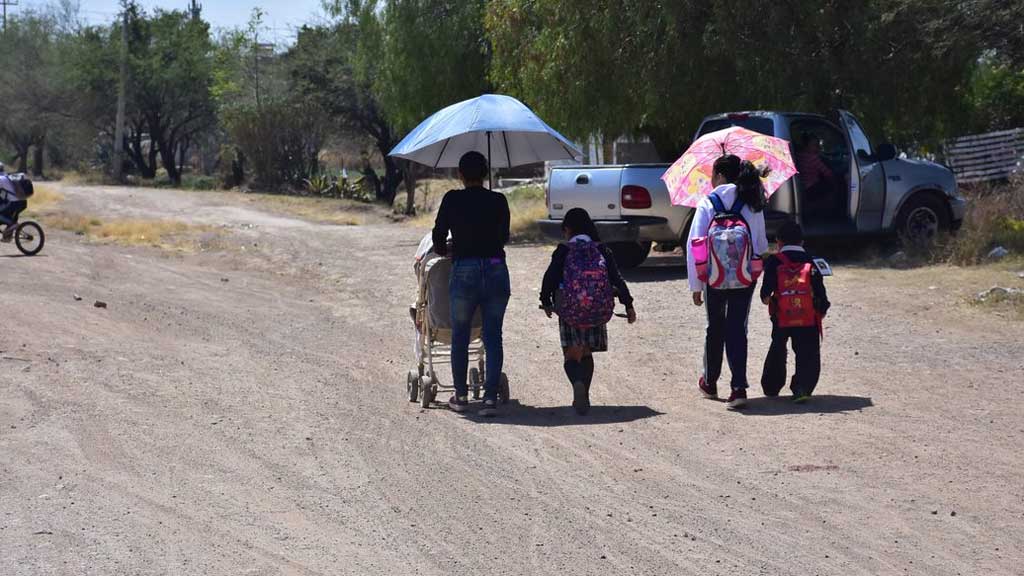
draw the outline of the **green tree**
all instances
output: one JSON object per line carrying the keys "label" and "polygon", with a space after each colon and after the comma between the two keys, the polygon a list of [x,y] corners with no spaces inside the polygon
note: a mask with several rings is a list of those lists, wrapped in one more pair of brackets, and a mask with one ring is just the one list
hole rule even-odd
{"label": "green tree", "polygon": [[[482,25],[486,3],[482,0],[384,0],[381,9],[382,27],[381,62],[373,83],[373,89],[387,117],[399,133],[406,133],[435,111],[458,101],[477,96],[488,90],[489,45]],[[406,214],[415,213],[415,166],[408,162],[405,177],[407,195]]]}
{"label": "green tree", "polygon": [[392,203],[403,175],[396,162],[386,155],[398,142],[395,131],[383,112],[372,88],[378,60],[374,54],[379,44],[380,34],[379,21],[372,5],[354,2],[334,7],[335,21],[327,25],[305,26],[300,29],[296,43],[285,56],[291,83],[297,93],[316,103],[329,114],[337,133],[368,137],[374,144],[383,161],[385,172],[382,184],[378,191],[378,200],[388,204]]}
{"label": "green tree", "polygon": [[717,112],[758,108],[826,112],[837,107],[851,108],[876,132],[885,131],[903,142],[922,142],[951,133],[964,122],[963,105],[967,79],[979,52],[973,39],[940,41],[938,27],[930,24],[937,4],[956,11],[956,3],[921,0],[844,0],[773,2],[762,0],[723,0],[674,2],[603,0],[593,2],[542,0],[492,0],[486,24],[495,51],[491,76],[496,85],[532,103],[545,117],[578,138],[597,132],[614,137],[628,132],[649,135],[666,160],[676,155],[685,147],[703,116]]}
{"label": "green tree", "polygon": [[979,131],[1006,129],[1024,127],[1024,65],[1016,66],[993,57],[984,57],[973,75],[971,86],[971,108],[974,112],[974,128]]}
{"label": "green tree", "polygon": [[293,85],[290,69],[291,52],[279,55],[270,44],[262,42],[262,11],[255,9],[247,29],[227,33],[218,41],[215,56],[213,94],[223,125],[236,152],[233,158],[221,158],[221,162],[231,162],[237,167],[245,163],[251,169],[253,185],[257,188],[275,190],[285,185],[301,187],[304,179],[320,172],[319,156],[330,130],[330,121],[321,103]]}
{"label": "green tree", "polygon": [[213,79],[213,47],[207,23],[182,11],[158,11],[149,19],[140,12],[134,12],[135,19],[128,24],[133,28],[129,35],[129,99],[141,119],[171,181],[177,185],[181,179],[181,165],[195,137],[210,127],[216,119],[211,90]]}
{"label": "green tree", "polygon": [[30,10],[9,21],[6,31],[0,37],[0,43],[5,49],[0,59],[0,69],[4,70],[5,81],[0,82],[0,143],[13,149],[13,160],[21,172],[31,168],[35,176],[43,176],[45,151],[49,149],[52,154],[60,154],[58,143],[72,133],[71,119],[67,111],[74,97],[63,74],[62,59],[66,52],[69,36],[67,30],[62,29],[58,15],[52,12]]}

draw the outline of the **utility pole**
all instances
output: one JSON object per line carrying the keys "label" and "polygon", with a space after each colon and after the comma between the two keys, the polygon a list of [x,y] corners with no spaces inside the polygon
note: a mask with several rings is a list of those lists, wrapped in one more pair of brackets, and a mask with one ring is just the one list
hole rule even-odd
{"label": "utility pole", "polygon": [[118,182],[123,182],[123,160],[124,138],[124,128],[126,108],[127,69],[128,17],[128,5],[127,0],[122,0],[122,20],[120,62],[120,75],[116,116],[115,137],[113,159],[113,177]]}
{"label": "utility pole", "polygon": [[6,33],[7,29],[7,10],[8,6],[15,7],[13,6],[18,6],[18,0],[0,0],[0,5],[2,5],[3,21],[3,32]]}

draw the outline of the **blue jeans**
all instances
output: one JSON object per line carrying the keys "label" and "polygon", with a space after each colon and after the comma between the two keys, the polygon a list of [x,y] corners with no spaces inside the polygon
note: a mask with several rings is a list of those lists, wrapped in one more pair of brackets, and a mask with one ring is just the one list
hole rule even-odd
{"label": "blue jeans", "polygon": [[472,320],[477,308],[481,310],[483,329],[482,337],[486,353],[486,374],[484,399],[496,400],[503,363],[502,328],[504,316],[511,293],[509,272],[503,259],[478,258],[463,258],[455,260],[450,281],[450,302],[452,319],[452,341],[451,362],[454,387],[458,396],[468,396],[467,376],[469,365],[469,347],[472,329]]}

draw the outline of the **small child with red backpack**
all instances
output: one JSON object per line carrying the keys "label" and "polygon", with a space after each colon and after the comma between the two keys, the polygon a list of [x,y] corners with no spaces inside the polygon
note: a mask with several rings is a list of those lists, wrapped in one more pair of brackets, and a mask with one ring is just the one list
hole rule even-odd
{"label": "small child with red backpack", "polygon": [[622,278],[610,250],[600,242],[596,228],[588,213],[583,208],[573,208],[566,213],[562,225],[562,232],[567,241],[557,247],[543,279],[540,296],[541,306],[549,318],[556,312],[559,317],[560,338],[564,356],[564,368],[573,389],[573,406],[578,414],[586,415],[590,407],[589,393],[594,373],[594,352],[603,352],[608,350],[607,324],[613,316],[615,295],[626,308],[628,323],[636,322],[636,314],[628,287]]}
{"label": "small child with red backpack", "polygon": [[763,210],[767,203],[762,179],[767,173],[734,155],[723,155],[714,162],[712,184],[715,188],[696,208],[687,245],[688,282],[695,306],[706,305],[707,315],[703,371],[698,383],[700,392],[707,398],[718,399],[717,383],[722,372],[723,352],[727,356],[731,377],[727,408],[732,410],[744,407],[747,399],[747,320],[761,266],[760,255],[768,249]]}
{"label": "small child with red backpack", "polygon": [[764,279],[760,293],[762,301],[768,306],[772,324],[772,343],[765,361],[761,383],[765,396],[776,397],[786,383],[787,342],[791,340],[795,358],[795,371],[790,386],[795,402],[802,403],[808,401],[818,382],[820,374],[820,349],[822,321],[830,306],[823,280],[814,258],[803,249],[803,229],[795,221],[784,225],[778,232],[778,253],[765,260]]}

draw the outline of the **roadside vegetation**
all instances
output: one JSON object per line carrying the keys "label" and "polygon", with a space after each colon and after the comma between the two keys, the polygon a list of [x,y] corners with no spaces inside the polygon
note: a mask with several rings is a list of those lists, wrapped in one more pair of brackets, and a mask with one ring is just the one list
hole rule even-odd
{"label": "roadside vegetation", "polygon": [[[536,184],[529,184],[502,191],[508,199],[511,214],[510,229],[513,243],[543,242],[545,238],[535,222],[547,216],[543,186]],[[405,220],[407,224],[425,228],[433,226],[437,211],[445,193],[449,190],[461,187],[460,181],[452,179],[431,179],[419,181],[416,198],[416,216]]]}
{"label": "roadside vegetation", "polygon": [[43,215],[40,219],[45,226],[71,232],[84,237],[94,242],[111,243],[128,246],[144,246],[174,251],[193,252],[200,250],[204,243],[220,233],[209,226],[197,226],[176,220],[160,219],[121,218],[104,220],[97,216],[58,212]]}
{"label": "roadside vegetation", "polygon": [[[339,171],[369,175],[361,195],[410,216],[418,211],[416,185],[398,198],[408,167],[386,155],[424,117],[448,104],[486,92],[503,92],[519,98],[567,136],[581,141],[593,136],[607,144],[622,136],[646,136],[667,161],[681,153],[702,116],[728,110],[771,108],[823,112],[839,107],[852,109],[872,131],[904,149],[941,154],[940,141],[951,136],[1024,125],[1024,44],[1019,33],[1020,3],[984,0],[978,2],[888,1],[756,4],[742,0],[574,4],[559,0],[469,0],[465,2],[378,0],[325,2],[324,17],[300,27],[293,42],[268,44],[269,27],[261,10],[254,10],[247,26],[232,30],[215,30],[201,11],[147,9],[132,0],[111,24],[90,25],[73,2],[22,4],[8,15],[0,66],[18,82],[0,83],[0,157],[15,170],[32,172],[36,178],[79,171],[90,181],[108,183],[120,150],[126,182],[200,190],[234,189],[297,193],[329,189]],[[122,52],[127,73],[124,141],[114,142]],[[713,73],[743,81],[708,85],[694,92]],[[764,42],[765,30],[787,30],[786,42]]]}
{"label": "roadside vegetation", "polygon": [[939,247],[938,256],[939,260],[945,255],[951,263],[962,265],[971,265],[987,261],[992,251],[1001,247],[1009,251],[1011,258],[1024,256],[1024,176],[1002,185],[982,187],[968,192],[968,208],[962,230],[943,247]]}

